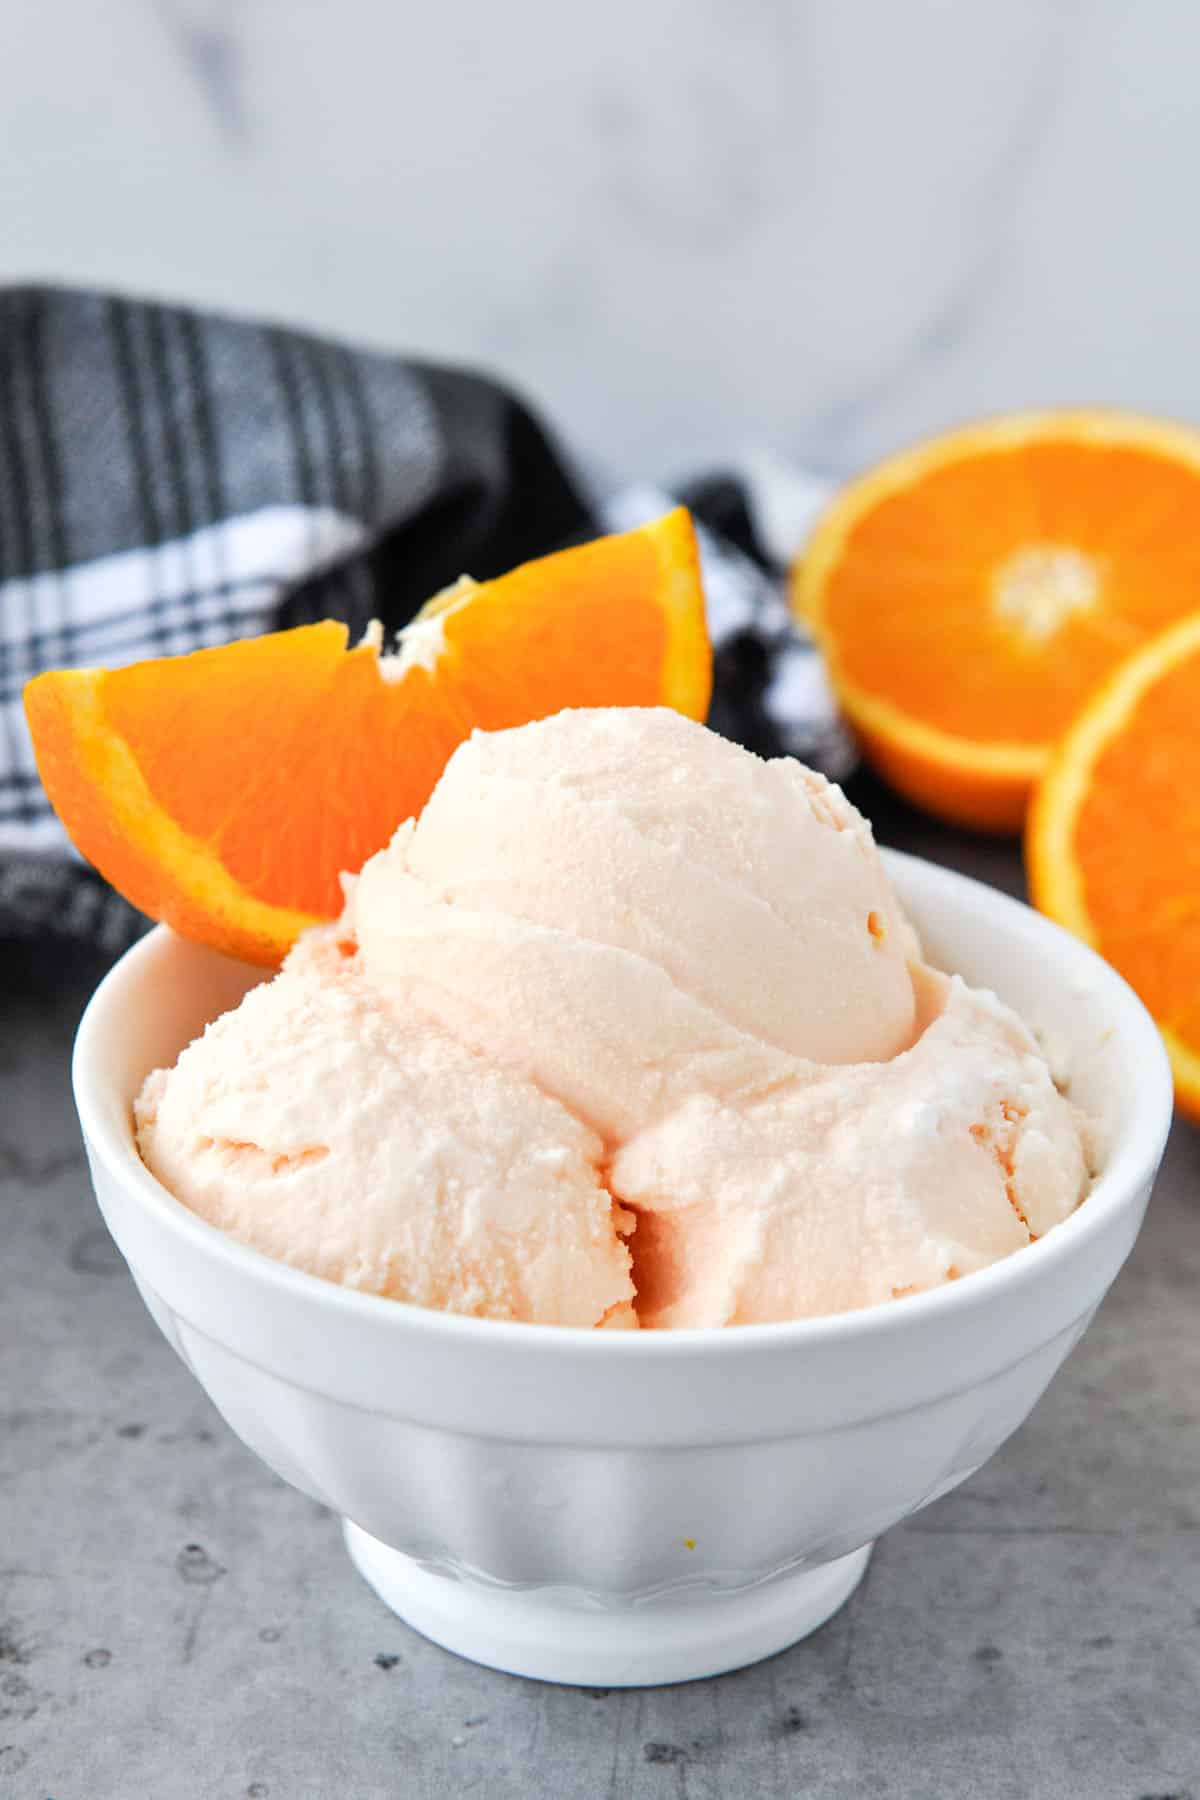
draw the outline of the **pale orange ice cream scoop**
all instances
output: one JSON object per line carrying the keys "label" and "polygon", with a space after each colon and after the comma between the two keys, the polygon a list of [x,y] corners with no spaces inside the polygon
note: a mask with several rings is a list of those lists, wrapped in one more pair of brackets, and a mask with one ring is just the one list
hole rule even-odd
{"label": "pale orange ice cream scoop", "polygon": [[152,1074],[135,1105],[139,1147],[148,1166],[175,1195],[202,1217],[270,1256],[353,1288],[477,1316],[568,1325],[632,1324],[630,1257],[620,1232],[632,1226],[599,1178],[600,1143],[588,1129],[533,1085],[486,1065],[440,1031],[382,1004],[336,927],[308,932],[275,979],[258,987],[185,1050],[173,1070]]}
{"label": "pale orange ice cream scoop", "polygon": [[830,783],[792,760],[763,761],[673,711],[573,710],[515,731],[475,735],[454,754],[423,814],[364,866],[352,906],[366,972],[398,999],[435,1017],[453,1036],[538,1081],[615,1146],[695,1092],[725,1093],[772,1084],[797,1056],[825,1063],[886,1060],[913,1041],[916,1012],[909,961],[916,944],[896,904],[865,822]]}
{"label": "pale orange ice cream scoop", "polygon": [[928,1289],[986,1266],[1043,1234],[1073,1211],[1088,1183],[1086,1144],[1079,1116],[1056,1089],[1035,1043],[1010,1009],[961,982],[927,973],[922,979],[931,1015],[914,1045],[883,1065],[801,1066],[768,1094],[730,1104],[699,1095],[621,1148],[610,1171],[611,1186],[640,1216],[633,1245],[640,1323],[652,1327],[761,1323],[845,1311]]}

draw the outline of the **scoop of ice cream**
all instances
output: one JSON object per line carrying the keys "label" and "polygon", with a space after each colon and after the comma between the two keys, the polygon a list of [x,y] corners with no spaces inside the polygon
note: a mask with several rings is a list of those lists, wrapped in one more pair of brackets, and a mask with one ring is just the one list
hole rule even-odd
{"label": "scoop of ice cream", "polygon": [[795,1057],[836,1064],[888,1059],[912,1041],[916,1013],[909,959],[916,945],[890,890],[867,825],[836,788],[791,759],[765,762],[670,710],[572,710],[518,730],[475,735],[456,751],[424,812],[363,868],[352,910],[366,972],[401,1002],[432,1014],[457,1039],[529,1075],[616,1143],[697,1091],[722,1094],[770,1085]]}
{"label": "scoop of ice cream", "polygon": [[612,1190],[638,1213],[633,1259],[642,1326],[708,1326],[783,1320],[852,1309],[935,1286],[987,1265],[1045,1233],[1075,1208],[1089,1181],[1081,1118],[1054,1086],[1044,1059],[1019,1019],[992,996],[927,972],[922,981],[928,1021],[914,1045],[882,1066],[797,1067],[790,1080],[764,1096],[733,1106],[701,1094],[621,1148],[609,1172]]}
{"label": "scoop of ice cream", "polygon": [[146,1164],[181,1201],[210,1222],[267,1254],[336,1282],[426,1306],[495,1318],[572,1325],[633,1324],[629,1253],[619,1233],[630,1225],[597,1175],[600,1141],[558,1103],[511,1073],[488,1066],[436,1028],[384,1005],[362,977],[353,948],[335,929],[307,934],[276,979],[254,989],[183,1052],[174,1069],[152,1074],[135,1104],[138,1144]]}

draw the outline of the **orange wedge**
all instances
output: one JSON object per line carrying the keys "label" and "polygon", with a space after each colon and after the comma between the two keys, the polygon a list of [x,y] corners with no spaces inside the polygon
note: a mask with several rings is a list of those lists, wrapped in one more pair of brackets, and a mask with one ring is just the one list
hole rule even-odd
{"label": "orange wedge", "polygon": [[1016,830],[1055,742],[1096,684],[1140,644],[1194,608],[1200,595],[1200,432],[1178,425],[1109,412],[1069,412],[1006,417],[957,431],[897,455],[843,491],[820,521],[792,576],[792,601],[823,647],[835,688],[867,755],[899,791],[936,814],[979,829]]}
{"label": "orange wedge", "polygon": [[346,626],[332,621],[114,670],[53,670],[28,683],[24,700],[38,765],[49,798],[78,848],[134,906],[192,938],[262,965],[277,964],[303,929],[341,910],[340,871],[357,870],[428,797],[453,749],[476,727],[495,729],[521,724],[569,706],[664,704],[703,719],[710,695],[711,664],[695,538],[689,515],[682,508],[645,527],[540,559],[481,586],[465,580],[435,598],[402,634],[398,654],[380,659],[378,631],[348,651]]}
{"label": "orange wedge", "polygon": [[1037,906],[1097,948],[1132,984],[1160,1025],[1173,1066],[1180,1107],[1200,1120],[1200,616],[1197,612],[1158,636],[1118,667],[1092,697],[1066,733],[1036,791],[1027,826],[1026,855],[1031,894]]}

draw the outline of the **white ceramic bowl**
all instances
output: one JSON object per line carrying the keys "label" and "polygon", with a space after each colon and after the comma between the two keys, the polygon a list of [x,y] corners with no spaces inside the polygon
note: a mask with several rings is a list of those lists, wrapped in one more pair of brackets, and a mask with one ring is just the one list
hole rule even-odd
{"label": "white ceramic bowl", "polygon": [[237,1434],[286,1480],[343,1515],[350,1555],[384,1600],[409,1623],[454,1651],[506,1670],[574,1684],[635,1685],[699,1678],[764,1657],[818,1627],[854,1590],[878,1534],[971,1475],[1021,1423],[1083,1331],[1134,1242],[1169,1127],[1172,1085],[1158,1032],[1130,988],[1089,950],[1026,907],[967,879],[893,853],[888,868],[934,962],[998,991],[1044,1036],[1106,1140],[1104,1171],[1080,1211],[1037,1244],[940,1290],[850,1314],[779,1325],[644,1334],[602,1333],[464,1319],[342,1289],[267,1259],[204,1223],[172,1198],[139,1162],[131,1131],[131,1101],[148,1069],[169,1062],[206,1021],[235,1002],[257,973],[158,930],[128,953],[100,985],[79,1028],[73,1068],[76,1098],[99,1205],[153,1317]]}

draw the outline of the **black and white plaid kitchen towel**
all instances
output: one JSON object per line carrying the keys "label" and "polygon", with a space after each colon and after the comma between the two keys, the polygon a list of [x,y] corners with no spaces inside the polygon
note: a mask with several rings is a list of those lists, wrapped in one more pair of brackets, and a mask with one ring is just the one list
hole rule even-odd
{"label": "black and white plaid kitchen towel", "polygon": [[663,491],[609,483],[572,461],[530,410],[500,384],[476,374],[344,347],[303,333],[106,295],[24,286],[0,291],[0,937],[68,936],[120,950],[145,924],[74,855],[40,788],[20,701],[25,680],[52,666],[116,665],[325,617],[344,618],[356,636],[376,616],[389,632],[404,624],[428,596],[466,571],[482,579],[569,542],[634,525],[684,499],[698,518],[716,662],[712,724],[763,753],[792,752],[840,777],[852,760],[813,650],[791,627],[778,578],[826,492],[824,484],[758,459],[735,471]]}

